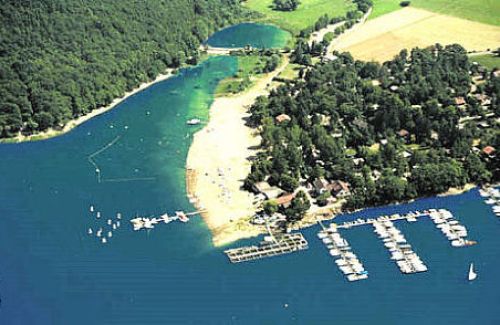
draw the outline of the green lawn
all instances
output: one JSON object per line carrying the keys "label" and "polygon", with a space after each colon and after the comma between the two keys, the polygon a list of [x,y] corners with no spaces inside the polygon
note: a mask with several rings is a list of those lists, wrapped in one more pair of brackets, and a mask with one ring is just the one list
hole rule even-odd
{"label": "green lawn", "polygon": [[470,57],[470,61],[477,62],[482,65],[491,70],[495,68],[500,68],[500,57],[498,56],[490,55],[486,54],[488,55],[484,55],[474,56]]}
{"label": "green lawn", "polygon": [[291,63],[286,66],[286,68],[279,74],[279,78],[290,80],[292,80],[298,77],[301,65],[292,63]]}
{"label": "green lawn", "polygon": [[261,13],[265,16],[263,20],[274,24],[295,34],[301,30],[314,24],[318,18],[326,13],[331,17],[343,15],[350,9],[355,7],[354,6],[351,0],[301,0],[301,3],[295,11],[287,12],[273,10],[271,6],[273,0],[250,0],[243,2],[244,6]]}
{"label": "green lawn", "polygon": [[264,66],[265,64],[261,56],[255,55],[248,55],[246,56],[238,56],[238,69],[237,73],[233,76],[225,79],[220,82],[217,87],[215,92],[215,96],[226,96],[226,95],[239,93],[249,88],[253,85],[254,77],[257,76]]}
{"label": "green lawn", "polygon": [[[500,26],[500,0],[412,0],[410,6],[425,9],[434,12],[449,15],[493,25]],[[370,15],[370,19],[374,18],[401,8],[399,5],[400,0],[373,0],[374,8],[372,15]]]}

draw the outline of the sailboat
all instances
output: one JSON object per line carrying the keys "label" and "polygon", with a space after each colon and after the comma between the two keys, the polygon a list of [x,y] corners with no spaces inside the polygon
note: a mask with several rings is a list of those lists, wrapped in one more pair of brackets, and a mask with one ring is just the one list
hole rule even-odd
{"label": "sailboat", "polygon": [[470,265],[468,276],[468,280],[471,281],[475,280],[477,278],[477,274],[474,270],[474,266],[472,262]]}

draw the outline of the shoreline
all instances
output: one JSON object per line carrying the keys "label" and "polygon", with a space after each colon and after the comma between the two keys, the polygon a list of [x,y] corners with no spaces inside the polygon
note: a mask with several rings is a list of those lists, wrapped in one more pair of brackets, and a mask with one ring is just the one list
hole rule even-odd
{"label": "shoreline", "polygon": [[116,98],[108,105],[97,108],[86,114],[71,120],[66,123],[62,129],[58,129],[50,128],[44,131],[28,135],[19,134],[15,137],[10,138],[0,139],[0,143],[18,143],[30,141],[39,141],[55,137],[67,133],[82,124],[97,116],[98,116],[114,108],[124,101],[128,98],[159,82],[166,80],[175,75],[176,69],[167,69],[165,72],[159,75],[152,81],[142,83],[137,87],[130,91],[126,92],[123,96]]}
{"label": "shoreline", "polygon": [[253,237],[262,233],[262,228],[248,223],[249,218],[254,214],[257,208],[254,204],[254,194],[241,190],[244,180],[250,171],[251,165],[249,158],[255,154],[260,143],[260,137],[255,130],[245,125],[245,120],[249,115],[248,109],[253,103],[257,97],[268,94],[271,89],[273,78],[283,71],[289,62],[289,57],[285,56],[277,69],[257,79],[252,87],[242,93],[215,98],[210,108],[208,124],[195,134],[187,156],[186,165],[186,190],[189,200],[199,210],[207,210],[201,214],[212,234],[212,239],[215,246],[221,246],[242,238]]}

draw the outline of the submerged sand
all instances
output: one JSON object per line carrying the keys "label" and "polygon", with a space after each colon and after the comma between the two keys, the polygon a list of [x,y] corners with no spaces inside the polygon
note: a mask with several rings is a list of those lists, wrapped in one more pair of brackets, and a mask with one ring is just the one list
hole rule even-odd
{"label": "submerged sand", "polygon": [[205,210],[202,216],[213,234],[214,245],[222,245],[244,237],[250,237],[258,234],[263,230],[258,227],[252,226],[246,221],[255,213],[257,207],[254,204],[254,195],[241,189],[244,180],[250,171],[251,165],[250,157],[256,154],[257,148],[260,144],[260,137],[257,131],[247,126],[245,120],[250,114],[248,110],[257,97],[268,94],[272,86],[272,80],[288,65],[288,57],[284,56],[283,61],[277,69],[261,78],[247,91],[238,95],[216,98],[210,109],[210,116],[208,124],[195,135],[187,157],[187,188],[188,194],[197,208]]}

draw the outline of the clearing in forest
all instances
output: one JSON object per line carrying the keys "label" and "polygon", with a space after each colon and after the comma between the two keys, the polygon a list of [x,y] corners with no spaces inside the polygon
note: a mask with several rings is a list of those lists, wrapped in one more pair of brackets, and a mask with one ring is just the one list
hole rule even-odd
{"label": "clearing in forest", "polygon": [[327,14],[331,18],[338,16],[343,16],[349,10],[355,8],[351,0],[301,0],[297,9],[293,11],[278,11],[273,9],[272,0],[249,0],[241,3],[245,6],[266,16],[262,20],[275,24],[295,34],[306,27],[313,26],[320,16]]}
{"label": "clearing in forest", "polygon": [[496,49],[500,44],[500,27],[434,13],[429,11],[409,7],[390,13],[369,21],[347,32],[334,41],[333,48],[339,51],[348,51],[357,59],[377,61],[381,62],[391,59],[404,48],[409,49],[416,47],[426,47],[439,42],[444,45],[458,43],[470,51],[484,51],[488,49]]}

